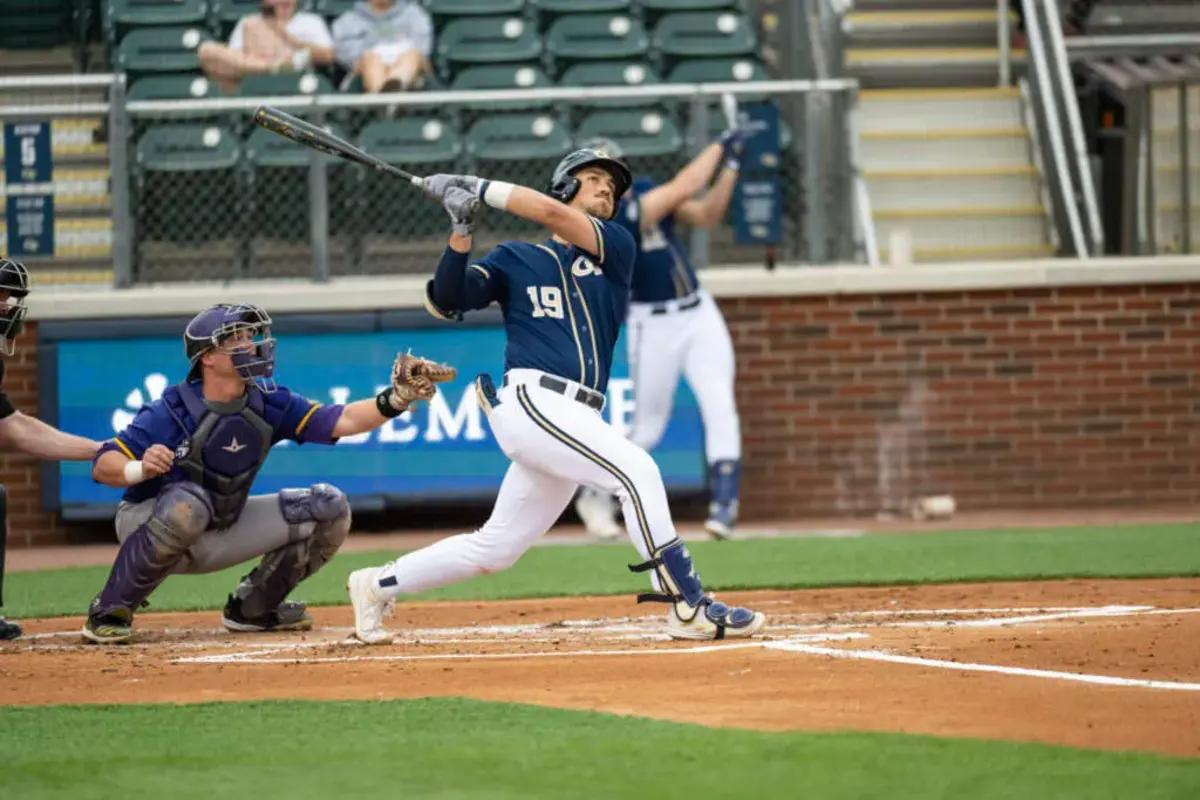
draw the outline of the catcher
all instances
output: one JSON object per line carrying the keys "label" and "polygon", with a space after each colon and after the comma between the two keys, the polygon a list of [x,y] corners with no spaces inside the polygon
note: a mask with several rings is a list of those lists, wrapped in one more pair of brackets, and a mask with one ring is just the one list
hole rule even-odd
{"label": "catcher", "polygon": [[190,368],[186,381],[167,389],[159,400],[143,408],[124,431],[102,445],[93,463],[93,478],[103,484],[126,489],[114,522],[121,545],[105,586],[91,604],[82,637],[96,643],[119,643],[131,639],[133,614],[168,574],[195,574],[216,571],[262,555],[262,561],[233,589],[223,611],[223,626],[232,631],[308,630],[313,624],[302,603],[285,601],[292,589],[327,563],[342,545],[350,529],[351,511],[345,494],[326,482],[266,495],[249,496],[251,485],[272,445],[284,439],[333,445],[338,438],[369,431],[404,412],[414,401],[433,398],[436,383],[453,379],[453,368],[401,353],[393,365],[391,386],[375,397],[340,405],[320,405],[274,384],[275,345],[268,313],[253,304],[218,304],[199,313],[187,326],[182,337]]}

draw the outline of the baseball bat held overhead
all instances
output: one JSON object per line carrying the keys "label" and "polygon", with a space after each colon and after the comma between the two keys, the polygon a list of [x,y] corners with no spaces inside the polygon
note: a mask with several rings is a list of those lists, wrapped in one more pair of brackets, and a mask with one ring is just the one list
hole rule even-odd
{"label": "baseball bat held overhead", "polygon": [[423,179],[369,154],[338,136],[319,127],[273,107],[264,105],[255,110],[253,119],[255,124],[310,148],[390,174],[403,179],[418,187],[423,186]]}

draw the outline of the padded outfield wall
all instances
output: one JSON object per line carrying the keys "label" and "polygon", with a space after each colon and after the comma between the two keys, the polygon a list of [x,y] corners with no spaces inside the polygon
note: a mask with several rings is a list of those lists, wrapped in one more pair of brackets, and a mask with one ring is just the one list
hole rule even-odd
{"label": "padded outfield wall", "polygon": [[[731,328],[739,363],[738,393],[745,449],[743,508],[746,520],[903,512],[914,497],[952,493],[962,509],[1146,506],[1200,501],[1200,264],[1189,258],[926,266],[897,270],[885,268],[725,268],[708,271],[706,283],[718,298]],[[271,283],[134,289],[121,292],[38,292],[30,315],[44,323],[31,325],[9,363],[5,389],[27,413],[72,392],[71,364],[47,366],[55,345],[47,331],[107,329],[113,321],[137,319],[130,332],[139,336],[212,302],[237,299],[258,301],[278,316],[321,313],[321,328],[301,335],[297,315],[283,336],[330,334],[329,312],[350,320],[369,315],[403,321],[420,307],[421,279],[346,279],[329,284]],[[55,510],[55,476],[23,456],[0,455],[0,477],[10,492],[10,541],[14,544],[62,543],[78,534]],[[677,470],[681,490],[693,485],[699,439],[683,428],[666,471]],[[89,383],[88,393],[112,391],[112,406],[127,404],[130,387],[115,383],[106,390]],[[628,409],[626,397],[613,397],[618,408]]]}

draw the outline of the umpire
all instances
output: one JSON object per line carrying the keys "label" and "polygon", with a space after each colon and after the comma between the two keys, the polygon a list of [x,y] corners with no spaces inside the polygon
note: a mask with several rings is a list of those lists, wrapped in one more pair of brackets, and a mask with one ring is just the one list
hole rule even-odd
{"label": "umpire", "polygon": [[[4,359],[0,357],[0,448],[15,450],[35,458],[50,460],[91,460],[100,446],[99,442],[65,433],[15,409],[2,389],[5,367]],[[21,263],[5,258],[0,259],[0,353],[4,358],[15,354],[15,339],[20,332],[27,309],[25,302],[30,290],[28,271]],[[4,552],[7,536],[7,499],[4,487],[0,485],[0,607],[3,603]],[[19,626],[0,618],[0,640],[16,639],[22,633]]]}

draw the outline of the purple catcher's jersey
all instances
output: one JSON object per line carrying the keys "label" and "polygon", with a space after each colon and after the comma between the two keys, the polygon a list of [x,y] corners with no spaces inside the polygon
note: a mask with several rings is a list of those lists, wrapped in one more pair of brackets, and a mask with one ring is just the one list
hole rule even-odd
{"label": "purple catcher's jersey", "polygon": [[658,185],[651,178],[640,177],[634,181],[630,194],[621,201],[615,220],[633,235],[637,246],[636,262],[632,282],[632,301],[637,302],[659,302],[688,296],[697,290],[699,281],[687,257],[686,252],[676,235],[673,215],[669,215],[647,230],[642,230],[640,218],[640,198]]}
{"label": "purple catcher's jersey", "polygon": [[[96,457],[114,449],[133,459],[139,459],[151,445],[161,444],[179,453],[180,446],[197,432],[198,423],[190,413],[178,387],[172,386],[166,389],[160,399],[143,407],[125,430],[103,444]],[[262,418],[272,429],[270,446],[284,439],[298,442],[335,443],[332,433],[343,409],[343,405],[322,405],[281,387],[274,391],[262,394]],[[205,463],[232,474],[244,470],[263,456],[261,436],[237,414],[223,415],[205,444]],[[122,498],[129,502],[139,502],[155,496],[168,484],[189,479],[177,463],[164,475],[129,487]],[[257,388],[250,387],[247,391],[258,392]],[[199,380],[191,383],[199,389]]]}
{"label": "purple catcher's jersey", "polygon": [[466,269],[462,309],[481,309],[496,300],[502,309],[507,335],[505,370],[520,368],[535,369],[572,380],[603,393],[606,389],[614,347],[627,312],[635,247],[632,237],[620,225],[591,218],[597,233],[596,253],[551,239],[541,244],[511,241],[498,246]]}

